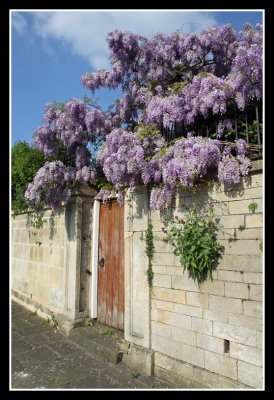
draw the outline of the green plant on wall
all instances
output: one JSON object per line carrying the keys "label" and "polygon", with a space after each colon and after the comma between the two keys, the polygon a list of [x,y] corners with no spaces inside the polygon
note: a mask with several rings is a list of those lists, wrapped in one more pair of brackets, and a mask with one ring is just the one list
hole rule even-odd
{"label": "green plant on wall", "polygon": [[151,222],[149,220],[147,231],[146,229],[145,236],[146,250],[146,254],[148,258],[148,268],[146,272],[147,276],[147,280],[149,287],[152,287],[153,283],[154,273],[152,267],[152,261],[154,252],[153,231],[153,226]]}
{"label": "green plant on wall", "polygon": [[258,208],[258,204],[256,202],[252,202],[248,205],[248,209],[253,213],[255,213],[256,209]]}
{"label": "green plant on wall", "polygon": [[208,211],[200,213],[195,209],[191,209],[184,220],[177,217],[170,223],[170,229],[166,231],[167,235],[165,241],[174,247],[174,254],[180,257],[180,262],[184,269],[188,271],[190,277],[192,277],[199,284],[209,277],[212,279],[212,270],[214,262],[218,259],[224,249],[224,246],[217,242],[217,233],[218,229],[214,219],[213,208],[209,207]]}

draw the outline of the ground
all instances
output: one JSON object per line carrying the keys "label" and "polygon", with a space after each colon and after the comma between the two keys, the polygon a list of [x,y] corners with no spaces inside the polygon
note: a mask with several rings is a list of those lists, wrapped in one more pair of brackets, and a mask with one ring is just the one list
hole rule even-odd
{"label": "ground", "polygon": [[122,363],[115,364],[105,357],[88,350],[86,346],[82,345],[78,335],[82,335],[81,328],[75,328],[77,334],[67,337],[58,332],[50,323],[14,302],[12,302],[12,366],[11,389],[31,388],[35,389],[55,389],[59,388],[68,389],[120,389],[124,388],[150,390],[171,388],[171,385],[155,377],[148,377],[137,371],[132,370]]}

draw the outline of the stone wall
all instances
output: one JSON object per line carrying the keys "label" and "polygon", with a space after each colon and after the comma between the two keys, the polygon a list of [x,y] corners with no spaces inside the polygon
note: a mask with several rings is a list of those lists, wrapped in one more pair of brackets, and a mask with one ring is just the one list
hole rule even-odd
{"label": "stone wall", "polygon": [[32,225],[33,217],[32,213],[24,213],[11,218],[12,238],[11,254],[12,258],[11,273],[11,283],[12,295],[15,300],[24,304],[32,310],[36,310],[42,315],[49,315],[52,311],[58,316],[65,331],[74,322],[89,315],[90,301],[90,291],[91,277],[89,272],[91,268],[92,224],[93,194],[84,191],[74,194],[67,206],[62,208],[58,215],[52,216],[51,210],[46,210],[43,217],[45,221],[42,229],[35,229]]}
{"label": "stone wall", "polygon": [[[262,388],[262,366],[263,362],[262,345],[262,294],[263,290],[261,241],[262,237],[262,173],[255,170],[249,179],[228,191],[222,186],[216,184],[210,189],[205,185],[194,195],[187,191],[180,190],[174,204],[173,214],[183,218],[186,212],[186,206],[203,204],[209,201],[214,203],[215,215],[219,222],[219,240],[225,247],[225,252],[213,273],[213,281],[208,280],[199,287],[183,270],[178,257],[173,254],[171,247],[162,240],[165,234],[161,229],[166,226],[167,217],[155,211],[150,214],[153,225],[155,252],[153,260],[154,280],[153,288],[149,290],[146,280],[147,259],[145,255],[145,243],[142,239],[147,226],[148,217],[146,193],[140,188],[131,192],[126,208],[126,225],[125,232],[126,254],[126,315],[125,338],[130,342],[154,351],[154,365],[144,366],[145,371],[150,370],[160,377],[170,380],[180,387],[243,388]],[[249,210],[248,205],[254,201],[259,205],[254,214]],[[244,226],[243,230],[238,228]]]}

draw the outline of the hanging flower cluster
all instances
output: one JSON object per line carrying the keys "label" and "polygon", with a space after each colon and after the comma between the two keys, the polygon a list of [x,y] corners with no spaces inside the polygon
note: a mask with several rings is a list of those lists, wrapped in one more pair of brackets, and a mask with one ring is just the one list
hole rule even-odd
{"label": "hanging flower cluster", "polygon": [[[47,205],[55,209],[69,199],[71,187],[78,182],[93,184],[102,177],[114,188],[102,185],[97,197],[105,202],[113,190],[118,192],[118,202],[123,203],[125,189],[141,184],[151,186],[150,208],[161,209],[170,203],[178,185],[192,189],[194,181],[206,175],[210,169],[217,169],[220,183],[231,185],[239,182],[241,176],[247,176],[251,164],[246,155],[246,144],[241,138],[231,147],[227,146],[223,151],[219,141],[199,136],[195,128],[197,121],[214,120],[216,138],[221,139],[225,132],[231,130],[233,125],[229,115],[246,109],[249,105],[262,100],[262,26],[258,24],[254,29],[249,23],[238,34],[229,23],[221,27],[212,27],[199,34],[183,34],[178,31],[169,35],[158,33],[150,39],[130,32],[113,31],[106,36],[110,53],[111,71],[103,70],[84,74],[81,79],[83,85],[92,91],[102,88],[121,88],[121,97],[110,111],[104,112],[97,106],[92,107],[76,98],[64,103],[51,103],[47,105],[44,118],[46,124],[38,128],[34,135],[34,144],[43,152],[49,161],[38,172],[34,180],[27,189],[26,198],[31,206],[37,208]],[[180,128],[182,137],[171,142],[167,132],[171,132],[175,125]],[[93,163],[96,155],[96,169]]]}
{"label": "hanging flower cluster", "polygon": [[[148,144],[147,137],[142,137],[139,133],[129,133],[121,129],[116,129],[107,136],[106,141],[98,153],[97,161],[101,166],[108,181],[120,192],[125,188],[142,184],[146,185],[150,183],[154,187],[151,192],[150,203],[150,209],[162,209],[170,204],[178,185],[189,189],[193,187],[195,181],[205,176],[210,169],[217,168],[219,181],[227,185],[238,183],[241,176],[246,176],[251,165],[250,160],[245,157],[246,146],[244,140],[240,139],[235,143],[236,157],[231,154],[232,147],[227,147],[222,156],[220,142],[209,138],[195,137],[189,132],[188,137],[176,140],[174,144],[168,145],[160,135],[150,135]],[[160,181],[161,185],[157,186]]]}

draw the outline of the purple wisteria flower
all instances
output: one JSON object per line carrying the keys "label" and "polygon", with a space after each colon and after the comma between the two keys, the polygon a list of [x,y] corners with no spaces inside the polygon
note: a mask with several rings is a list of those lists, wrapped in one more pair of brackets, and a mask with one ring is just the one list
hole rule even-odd
{"label": "purple wisteria flower", "polygon": [[[261,25],[252,26],[247,23],[238,34],[229,23],[221,27],[213,26],[198,34],[190,33],[186,35],[179,31],[170,34],[158,33],[151,38],[116,29],[107,36],[110,58],[110,71],[100,70],[85,73],[81,79],[82,84],[93,92],[98,89],[104,88],[121,90],[121,98],[106,111],[75,98],[63,103],[50,103],[46,105],[44,117],[45,124],[39,127],[34,134],[34,145],[44,153],[48,161],[38,172],[26,192],[26,198],[31,206],[37,208],[47,205],[55,209],[63,202],[68,201],[71,187],[77,183],[91,184],[101,177],[112,184],[120,205],[124,200],[125,189],[141,184],[151,187],[150,209],[162,209],[171,203],[178,185],[191,189],[196,180],[205,176],[210,169],[218,169],[218,181],[229,186],[240,182],[241,176],[246,176],[250,169],[250,160],[246,157],[247,145],[242,138],[222,149],[219,141],[199,136],[208,132],[208,125],[216,127],[217,138],[221,139],[226,130],[231,131],[235,126],[234,118],[262,100],[262,78],[263,30]],[[103,188],[96,197],[105,202],[112,192]],[[144,135],[141,127],[153,125],[153,129]]]}

